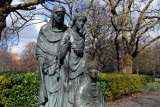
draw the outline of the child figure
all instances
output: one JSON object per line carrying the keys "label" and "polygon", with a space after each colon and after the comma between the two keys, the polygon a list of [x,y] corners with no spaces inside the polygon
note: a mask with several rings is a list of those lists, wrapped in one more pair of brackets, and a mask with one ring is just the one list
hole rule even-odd
{"label": "child figure", "polygon": [[98,72],[96,64],[93,61],[88,68],[88,70],[86,70],[86,78],[84,78],[84,79],[80,84],[77,89],[76,93],[75,94],[74,107],[107,107],[107,105],[104,100],[103,93],[102,95],[102,90],[100,85],[97,81],[97,70]]}

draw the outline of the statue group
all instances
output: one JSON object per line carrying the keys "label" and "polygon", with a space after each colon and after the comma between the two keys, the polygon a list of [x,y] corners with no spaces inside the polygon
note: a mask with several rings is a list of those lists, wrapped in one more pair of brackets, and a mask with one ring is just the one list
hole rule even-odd
{"label": "statue group", "polygon": [[36,54],[39,64],[40,80],[39,103],[39,107],[108,107],[104,101],[102,91],[99,83],[97,83],[97,69],[95,64],[90,64],[90,66],[86,67],[87,54],[84,51],[85,36],[80,32],[87,20],[86,16],[81,14],[76,14],[73,20],[70,24],[70,28],[64,25],[64,18],[66,11],[63,6],[58,5],[54,6],[49,22],[41,27],[38,37],[36,50]]}

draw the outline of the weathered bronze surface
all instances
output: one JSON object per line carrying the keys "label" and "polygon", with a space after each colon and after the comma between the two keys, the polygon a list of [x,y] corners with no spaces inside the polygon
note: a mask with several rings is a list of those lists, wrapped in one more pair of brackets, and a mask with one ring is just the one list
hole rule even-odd
{"label": "weathered bronze surface", "polygon": [[[39,106],[42,107],[107,107],[105,106],[104,106],[103,97],[100,86],[97,82],[97,81],[93,83],[90,81],[91,75],[87,77],[89,79],[86,79],[86,76],[84,75],[87,56],[85,52],[84,51],[84,47],[85,37],[80,31],[83,27],[87,20],[87,19],[84,15],[80,14],[75,15],[75,16],[72,23],[71,23],[69,28],[68,28],[63,24],[64,22],[64,16],[66,11],[64,7],[59,5],[54,7],[51,16],[50,21],[42,27],[39,33],[38,39],[37,42],[36,55],[39,63],[40,81]],[[93,72],[91,72],[87,74],[91,74]],[[81,94],[80,91],[84,91]],[[95,96],[96,96],[97,100],[95,100]],[[86,94],[85,96],[83,95]]]}
{"label": "weathered bronze surface", "polygon": [[41,30],[40,30],[37,42],[36,55],[39,63],[40,81],[39,106],[46,107],[62,107],[58,104],[60,103],[58,99],[59,99],[59,95],[58,91],[62,88],[60,88],[59,80],[60,76],[59,67],[57,63],[58,62],[57,59],[58,47],[60,43],[62,37],[67,29],[67,27],[62,23],[64,22],[65,8],[61,6],[55,6],[52,12],[52,14],[49,23],[48,23],[41,27]]}
{"label": "weathered bronze surface", "polygon": [[60,78],[64,78],[62,82],[61,83],[65,84],[63,85],[63,89],[64,89],[62,93],[64,93],[63,100],[63,107],[73,107],[74,99],[74,95],[77,88],[80,82],[83,77],[84,72],[84,68],[86,61],[86,55],[83,50],[84,50],[84,46],[85,38],[84,36],[80,31],[83,27],[85,23],[87,20],[85,16],[83,15],[77,14],[79,15],[76,15],[72,23],[71,27],[66,30],[62,39],[62,41],[60,45],[59,52],[59,56],[58,58],[61,66],[61,70],[63,70],[65,74],[65,76]]}
{"label": "weathered bronze surface", "polygon": [[98,71],[95,65],[93,65],[88,69],[86,69],[85,75],[86,73],[85,77],[80,84],[77,89],[75,94],[74,107],[107,107],[107,105],[105,101],[104,100],[103,93],[102,95],[102,90],[100,85],[97,81],[97,71]]}

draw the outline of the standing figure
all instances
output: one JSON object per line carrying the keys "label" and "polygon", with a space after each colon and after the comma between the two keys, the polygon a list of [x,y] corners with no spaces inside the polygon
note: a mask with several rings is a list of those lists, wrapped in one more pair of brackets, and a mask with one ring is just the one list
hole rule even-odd
{"label": "standing figure", "polygon": [[105,101],[104,100],[103,93],[102,95],[102,90],[100,85],[97,81],[97,74],[98,68],[96,64],[94,63],[96,62],[93,62],[87,65],[90,65],[85,72],[86,73],[85,77],[86,76],[80,84],[77,89],[75,94],[74,107],[107,107],[107,105]]}
{"label": "standing figure", "polygon": [[64,87],[63,94],[64,92],[64,99],[63,107],[73,107],[74,99],[74,95],[77,88],[84,73],[84,67],[86,63],[86,54],[84,51],[84,46],[85,38],[83,34],[80,31],[83,27],[87,20],[86,16],[79,14],[77,14],[73,20],[73,22],[70,28],[68,28],[66,32],[65,31],[64,36],[60,45],[59,52],[59,57],[61,68],[62,69],[65,71],[65,80],[63,81]]}
{"label": "standing figure", "polygon": [[58,5],[53,8],[49,23],[48,23],[41,27],[38,38],[37,42],[36,53],[37,58],[39,63],[40,81],[39,100],[39,106],[42,107],[60,107],[59,102],[59,91],[61,88],[61,84],[59,84],[60,78],[64,76],[62,75],[65,73],[62,73],[59,67],[58,60],[58,56],[57,54],[59,45],[63,35],[64,35],[64,33],[67,29],[67,27],[63,24],[64,22],[64,16],[66,11],[64,7],[59,5]]}

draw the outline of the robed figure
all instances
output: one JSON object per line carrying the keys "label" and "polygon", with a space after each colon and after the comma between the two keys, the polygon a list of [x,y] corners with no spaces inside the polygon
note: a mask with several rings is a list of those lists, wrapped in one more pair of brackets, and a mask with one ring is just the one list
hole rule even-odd
{"label": "robed figure", "polygon": [[40,81],[39,100],[39,106],[42,107],[61,107],[59,99],[62,99],[59,97],[62,97],[59,92],[60,92],[62,86],[59,86],[62,84],[59,84],[60,78],[61,77],[63,77],[64,72],[61,72],[60,68],[59,68],[57,51],[61,40],[64,34],[64,33],[67,29],[67,27],[63,24],[64,22],[64,16],[66,11],[64,7],[59,5],[58,6],[54,6],[49,22],[41,27],[38,37],[36,51],[36,55],[39,63]]}
{"label": "robed figure", "polygon": [[85,64],[86,64],[86,54],[84,51],[84,46],[85,38],[83,34],[80,31],[83,27],[87,19],[84,15],[78,14],[74,17],[72,24],[71,22],[70,27],[71,28],[68,28],[66,32],[65,32],[60,45],[59,52],[59,59],[61,64],[61,71],[63,68],[65,75],[63,92],[64,94],[63,107],[73,107],[74,99],[74,95],[77,88],[83,77]]}

